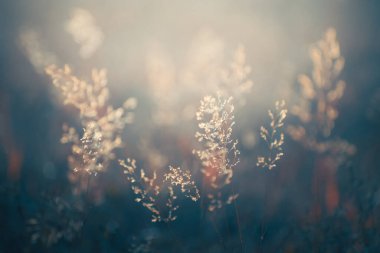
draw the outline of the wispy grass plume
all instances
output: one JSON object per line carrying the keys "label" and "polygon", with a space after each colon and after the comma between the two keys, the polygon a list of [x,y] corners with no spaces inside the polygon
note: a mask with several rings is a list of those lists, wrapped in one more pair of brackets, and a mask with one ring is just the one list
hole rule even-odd
{"label": "wispy grass plume", "polygon": [[71,105],[79,111],[79,118],[84,132],[78,133],[76,129],[67,125],[63,126],[63,135],[61,139],[61,143],[71,143],[72,154],[68,158],[69,164],[72,171],[70,178],[73,182],[79,184],[78,191],[88,188],[88,180],[82,180],[88,176],[95,175],[106,170],[111,160],[115,158],[114,151],[117,148],[122,147],[121,133],[124,129],[125,125],[133,121],[133,114],[130,110],[134,109],[137,105],[137,100],[133,98],[126,100],[123,106],[115,109],[108,103],[109,95],[109,90],[107,84],[106,70],[93,70],[91,76],[91,81],[82,80],[73,74],[71,68],[66,65],[62,69],[53,65],[46,68],[46,73],[52,80],[53,85],[57,88],[64,104]]}
{"label": "wispy grass plume", "polygon": [[203,166],[202,171],[206,181],[212,190],[206,195],[210,202],[208,209],[210,212],[227,204],[231,204],[238,196],[237,194],[227,196],[223,196],[221,189],[230,184],[233,176],[233,171],[239,161],[239,151],[237,148],[238,141],[232,138],[232,128],[234,124],[234,107],[232,103],[232,97],[226,98],[218,93],[216,97],[212,96],[207,96],[202,99],[199,109],[196,115],[198,122],[199,131],[195,135],[197,141],[201,144],[202,148],[198,150],[193,150],[193,153],[196,154],[201,161]]}
{"label": "wispy grass plume", "polygon": [[273,112],[269,109],[268,114],[271,120],[270,127],[268,129],[262,126],[260,130],[260,135],[267,145],[268,149],[268,154],[265,156],[259,156],[257,159],[257,166],[262,168],[266,168],[270,170],[276,167],[277,163],[281,158],[284,155],[282,146],[284,143],[284,134],[282,130],[287,113],[287,109],[285,109],[285,101],[284,100],[280,101],[276,101],[275,105],[275,109]]}

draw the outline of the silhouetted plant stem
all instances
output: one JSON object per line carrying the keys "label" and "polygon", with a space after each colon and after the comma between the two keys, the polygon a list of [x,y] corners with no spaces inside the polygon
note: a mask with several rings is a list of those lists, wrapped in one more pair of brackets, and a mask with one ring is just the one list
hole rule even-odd
{"label": "silhouetted plant stem", "polygon": [[[267,231],[265,222],[267,205],[268,191],[268,178],[271,174],[267,174],[265,175],[264,184],[264,195],[263,210],[260,224],[260,228],[259,247],[259,252],[263,252],[263,245],[265,237]],[[268,172],[270,173],[270,171]]]}
{"label": "silhouetted plant stem", "polygon": [[315,186],[315,207],[312,207],[316,210],[313,210],[314,214],[313,216],[314,220],[314,224],[318,224],[316,227],[315,245],[315,249],[314,252],[320,252],[319,248],[321,231],[322,232],[319,224],[318,223],[322,210],[321,196],[320,179],[318,173],[319,168],[320,156],[316,155],[314,164],[315,164],[314,168]]}
{"label": "silhouetted plant stem", "polygon": [[226,252],[226,247],[224,243],[223,237],[218,228],[216,223],[214,219],[210,216],[210,220],[217,235],[219,239],[219,241],[223,248],[224,252]]}
{"label": "silhouetted plant stem", "polygon": [[175,233],[173,233],[173,231],[170,225],[169,226],[169,222],[165,222],[165,224],[169,234],[173,241],[173,245],[172,252],[178,253],[176,252],[182,252],[180,251],[181,247],[179,241],[178,242],[176,235],[175,237]]}
{"label": "silhouetted plant stem", "polygon": [[81,239],[84,240],[84,231],[86,223],[88,219],[89,206],[90,196],[89,197],[90,193],[89,188],[90,188],[90,184],[91,176],[93,175],[88,175],[88,177],[86,189],[86,193],[84,197],[84,204],[85,202],[84,211],[83,223],[82,228]]}
{"label": "silhouetted plant stem", "polygon": [[[200,202],[200,206],[201,218],[203,221],[205,210],[204,212],[204,208],[205,204],[204,201],[205,197],[204,199],[203,195],[201,195]],[[201,194],[205,193],[204,192],[205,186],[205,180],[203,174],[202,175],[202,181],[201,190]]]}
{"label": "silhouetted plant stem", "polygon": [[[237,226],[238,227],[239,237],[240,242],[241,252],[244,252],[244,248],[243,239],[241,228],[240,218],[236,201],[236,199],[235,198],[233,202],[235,214]],[[232,186],[232,195],[236,195],[234,194],[236,193],[233,185]]]}

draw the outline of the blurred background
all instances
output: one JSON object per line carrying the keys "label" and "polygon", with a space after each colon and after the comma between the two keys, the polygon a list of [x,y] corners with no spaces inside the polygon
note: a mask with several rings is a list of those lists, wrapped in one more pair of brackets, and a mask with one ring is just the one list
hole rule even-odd
{"label": "blurred background", "polygon": [[[265,1],[260,0],[218,1],[74,1],[0,1],[0,232],[0,252],[378,252],[380,248],[380,176],[378,155],[380,151],[380,15],[380,4],[377,0]],[[118,159],[134,158],[141,167],[163,174],[170,164],[191,170],[198,188],[202,185],[201,165],[191,151],[200,147],[194,137],[197,127],[195,113],[203,96],[215,94],[221,79],[219,74],[231,70],[236,62],[242,64],[247,71],[243,79],[253,86],[242,93],[234,89],[235,121],[233,136],[239,141],[240,161],[235,170],[232,185],[239,196],[234,205],[229,205],[213,213],[206,212],[202,200],[195,203],[178,196],[177,220],[170,223],[151,223],[149,211],[134,201],[133,193],[117,162],[111,162],[106,173],[98,174],[84,193],[74,194],[67,159],[71,151],[70,145],[61,143],[62,125],[67,123],[81,130],[81,120],[77,111],[63,104],[63,100],[44,70],[49,65],[70,65],[75,76],[90,81],[92,69],[106,68],[110,95],[109,104],[116,108],[129,98],[137,98],[138,105],[134,112],[134,123],[126,125],[122,133],[123,147],[114,151]],[[278,99],[285,99],[290,111],[284,125],[297,124],[298,118],[290,112],[301,95],[297,79],[300,74],[311,75],[313,67],[309,54],[310,46],[321,40],[329,27],[335,28],[345,65],[339,78],[347,82],[344,94],[336,106],[339,113],[330,137],[348,142],[354,151],[330,166],[331,160],[337,159],[335,153],[315,152],[285,133],[284,156],[276,168],[270,171],[256,167],[257,157],[265,152],[265,144],[260,139],[259,128],[270,124],[267,112]]]}

